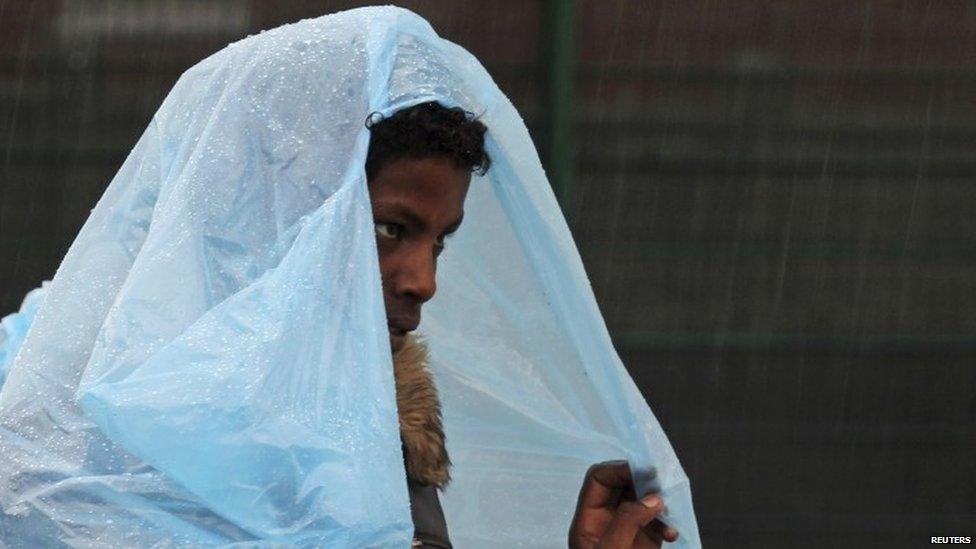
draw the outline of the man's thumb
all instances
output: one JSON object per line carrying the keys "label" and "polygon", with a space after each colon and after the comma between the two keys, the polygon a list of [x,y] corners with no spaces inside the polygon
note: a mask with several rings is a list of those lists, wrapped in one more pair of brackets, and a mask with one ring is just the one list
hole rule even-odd
{"label": "man's thumb", "polygon": [[630,501],[621,503],[617,508],[611,522],[600,541],[600,547],[605,549],[618,548],[631,548],[640,530],[656,518],[663,508],[663,500],[657,494],[649,494],[640,501]]}

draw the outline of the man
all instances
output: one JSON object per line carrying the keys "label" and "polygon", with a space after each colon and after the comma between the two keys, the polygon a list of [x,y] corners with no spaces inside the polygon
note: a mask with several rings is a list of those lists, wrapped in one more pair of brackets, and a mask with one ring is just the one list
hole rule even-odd
{"label": "man", "polygon": [[[425,103],[399,111],[388,118],[371,124],[371,138],[366,167],[387,316],[390,344],[393,352],[400,425],[417,547],[450,547],[446,522],[436,492],[448,485],[450,462],[446,451],[436,390],[426,366],[426,347],[410,334],[419,324],[422,305],[435,295],[437,258],[444,250],[451,235],[460,227],[472,171],[483,174],[490,168],[490,160],[484,149],[485,125],[460,109],[448,109],[436,103]],[[570,548],[658,547],[662,540],[675,541],[678,533],[655,519],[663,507],[660,498],[652,495],[636,503],[627,462],[608,462],[591,467],[585,478],[570,531]],[[33,309],[26,306],[17,319],[21,321],[13,351],[33,317]],[[0,366],[10,362],[0,355]],[[31,294],[39,302],[39,290]]]}
{"label": "man", "polygon": [[[408,372],[417,372],[416,361],[420,344],[408,335],[419,326],[422,305],[435,295],[437,258],[446,248],[448,239],[461,225],[472,171],[484,174],[492,164],[484,149],[485,126],[460,108],[450,109],[431,102],[400,110],[386,119],[370,120],[371,136],[366,168],[391,346],[394,356],[403,441],[409,479],[412,514],[416,530],[414,545],[421,547],[449,547],[447,529],[435,487],[443,488],[449,480],[439,408],[429,375],[422,378],[409,396],[404,394]],[[608,462],[592,466],[585,477],[569,533],[569,546],[574,549],[644,548],[659,547],[662,540],[675,541],[679,533],[655,518],[663,509],[661,498],[651,493],[637,501],[627,462]],[[404,420],[405,408],[429,410],[421,416],[424,429],[437,448],[427,452],[422,433]],[[417,406],[416,401],[434,398],[433,406]]]}

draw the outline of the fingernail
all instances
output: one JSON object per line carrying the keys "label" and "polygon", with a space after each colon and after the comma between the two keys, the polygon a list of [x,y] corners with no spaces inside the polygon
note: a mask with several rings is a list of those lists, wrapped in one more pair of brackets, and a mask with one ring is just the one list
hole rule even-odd
{"label": "fingernail", "polygon": [[648,494],[641,499],[642,504],[643,504],[650,509],[656,510],[660,508],[663,502],[659,496],[655,494]]}

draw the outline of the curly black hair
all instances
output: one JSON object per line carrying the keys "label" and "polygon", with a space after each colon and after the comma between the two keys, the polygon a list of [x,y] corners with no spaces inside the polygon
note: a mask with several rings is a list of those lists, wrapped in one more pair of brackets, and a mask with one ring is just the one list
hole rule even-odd
{"label": "curly black hair", "polygon": [[420,158],[432,156],[443,156],[453,159],[458,169],[468,169],[483,176],[490,167],[491,161],[484,148],[486,126],[471,113],[458,107],[448,108],[437,102],[427,102],[400,110],[386,118],[377,113],[372,113],[365,123],[371,132],[365,168],[368,181],[372,180],[379,170],[392,161],[404,158]]}

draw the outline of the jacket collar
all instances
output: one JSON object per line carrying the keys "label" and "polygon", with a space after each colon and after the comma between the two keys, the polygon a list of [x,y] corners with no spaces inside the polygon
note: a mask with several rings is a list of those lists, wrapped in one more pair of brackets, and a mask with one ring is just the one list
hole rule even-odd
{"label": "jacket collar", "polygon": [[401,349],[394,354],[393,359],[400,432],[407,474],[415,481],[442,489],[450,482],[450,460],[446,450],[440,405],[436,387],[427,365],[427,348],[423,341],[411,334]]}

